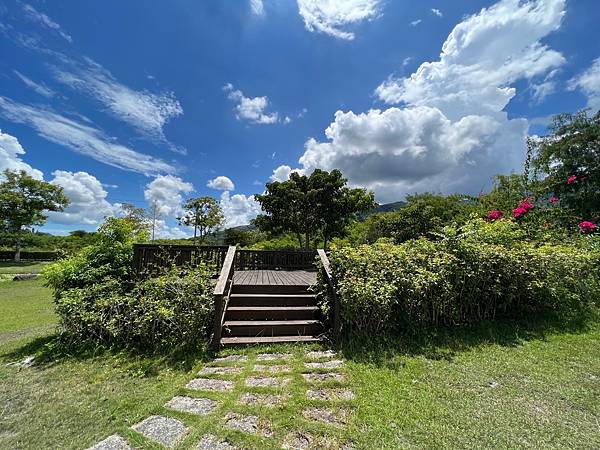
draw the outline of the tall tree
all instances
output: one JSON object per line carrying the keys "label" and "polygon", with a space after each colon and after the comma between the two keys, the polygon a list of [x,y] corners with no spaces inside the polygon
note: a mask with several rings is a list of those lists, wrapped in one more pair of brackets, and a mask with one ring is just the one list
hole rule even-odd
{"label": "tall tree", "polygon": [[150,221],[146,213],[145,209],[141,207],[137,207],[131,203],[124,203],[120,205],[120,207],[124,216],[123,218],[127,221],[131,223],[136,233],[144,232],[148,232],[150,225]]}
{"label": "tall tree", "polygon": [[314,239],[320,238],[326,248],[332,238],[344,235],[349,224],[356,219],[358,213],[367,211],[375,206],[374,195],[361,188],[347,188],[347,181],[339,170],[325,171],[317,169],[309,176],[292,173],[287,181],[267,183],[265,194],[255,196],[265,214],[258,216],[254,222],[261,230],[271,232],[290,232],[296,235],[300,246],[309,250]]}
{"label": "tall tree", "polygon": [[155,234],[157,222],[162,219],[163,215],[157,202],[153,201],[150,206],[149,215],[149,219],[151,223],[151,241],[155,241]]}
{"label": "tall tree", "polygon": [[205,236],[220,227],[224,222],[224,218],[222,210],[218,202],[214,198],[206,196],[206,197],[193,198],[186,201],[182,208],[186,211],[183,216],[177,218],[181,226],[182,225],[194,227],[194,245],[196,245],[198,236],[203,243]]}
{"label": "tall tree", "polygon": [[33,178],[24,171],[15,172],[6,169],[3,173],[4,181],[0,182],[0,223],[5,230],[13,236],[15,251],[14,261],[19,263],[21,250],[23,232],[29,227],[44,224],[47,218],[45,213],[49,211],[55,212],[63,210],[70,202],[64,193],[61,187]]}

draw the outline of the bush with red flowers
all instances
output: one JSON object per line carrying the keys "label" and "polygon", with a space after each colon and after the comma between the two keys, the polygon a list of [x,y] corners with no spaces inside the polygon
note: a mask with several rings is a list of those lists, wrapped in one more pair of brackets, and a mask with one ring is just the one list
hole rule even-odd
{"label": "bush with red flowers", "polygon": [[581,232],[585,234],[590,234],[592,233],[596,230],[597,226],[593,222],[589,221],[583,221],[578,224],[578,225]]}
{"label": "bush with red flowers", "polygon": [[493,210],[489,212],[487,216],[488,220],[493,221],[498,220],[503,217],[503,212],[499,210]]}

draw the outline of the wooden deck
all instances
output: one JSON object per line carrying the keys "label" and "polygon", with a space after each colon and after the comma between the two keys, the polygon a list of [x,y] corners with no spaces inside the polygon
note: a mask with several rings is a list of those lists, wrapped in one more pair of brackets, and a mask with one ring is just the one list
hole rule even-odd
{"label": "wooden deck", "polygon": [[260,286],[265,285],[298,286],[309,286],[316,283],[316,272],[300,270],[287,271],[279,270],[244,270],[244,271],[234,271],[233,281],[234,285]]}

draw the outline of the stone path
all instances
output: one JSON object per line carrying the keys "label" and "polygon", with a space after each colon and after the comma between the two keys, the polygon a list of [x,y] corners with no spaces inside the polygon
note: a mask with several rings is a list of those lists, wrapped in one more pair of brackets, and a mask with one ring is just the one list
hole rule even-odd
{"label": "stone path", "polygon": [[[165,415],[152,415],[131,427],[132,431],[166,448],[174,448],[183,443],[199,450],[241,450],[244,446],[239,447],[222,436],[224,429],[269,440],[282,449],[307,450],[320,448],[350,450],[352,445],[337,443],[331,436],[334,430],[343,430],[351,419],[354,393],[344,385],[346,378],[343,372],[344,362],[334,351],[307,351],[302,359],[294,364],[294,355],[287,353],[260,353],[253,358],[246,355],[234,355],[218,358],[198,372],[199,377],[191,379],[185,386],[186,394],[176,395],[164,405]],[[328,432],[321,436],[308,433],[303,430],[289,431],[277,441],[272,421],[261,415],[271,408],[284,406],[292,397],[291,386],[297,383],[303,386],[307,403],[304,409],[298,410],[298,419],[308,424],[312,422],[331,427],[332,433]],[[126,439],[115,433],[98,443],[89,450],[131,450],[132,448]],[[193,427],[186,423],[192,416],[209,416],[210,432],[192,440]],[[224,409],[225,404],[247,409],[251,413]],[[302,374],[294,373],[293,367],[302,367]],[[169,411],[175,412],[177,418],[169,416]],[[202,392],[207,396],[217,398],[204,398]]]}

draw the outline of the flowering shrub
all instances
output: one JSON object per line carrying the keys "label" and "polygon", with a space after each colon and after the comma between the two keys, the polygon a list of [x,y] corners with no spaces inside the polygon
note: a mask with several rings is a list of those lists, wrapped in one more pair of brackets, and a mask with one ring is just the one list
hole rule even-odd
{"label": "flowering shrub", "polygon": [[554,204],[558,204],[560,202],[559,198],[556,197],[556,196],[552,196],[548,199],[549,203]]}
{"label": "flowering shrub", "polygon": [[488,220],[493,221],[497,220],[503,217],[503,212],[499,210],[493,210],[489,212],[487,216]]}
{"label": "flowering shrub", "polygon": [[591,233],[595,231],[597,227],[593,222],[587,221],[583,221],[578,224],[579,228],[583,233],[587,234]]}
{"label": "flowering shrub", "polygon": [[577,180],[579,178],[575,175],[572,175],[568,177],[567,182],[568,185],[574,184]]}

